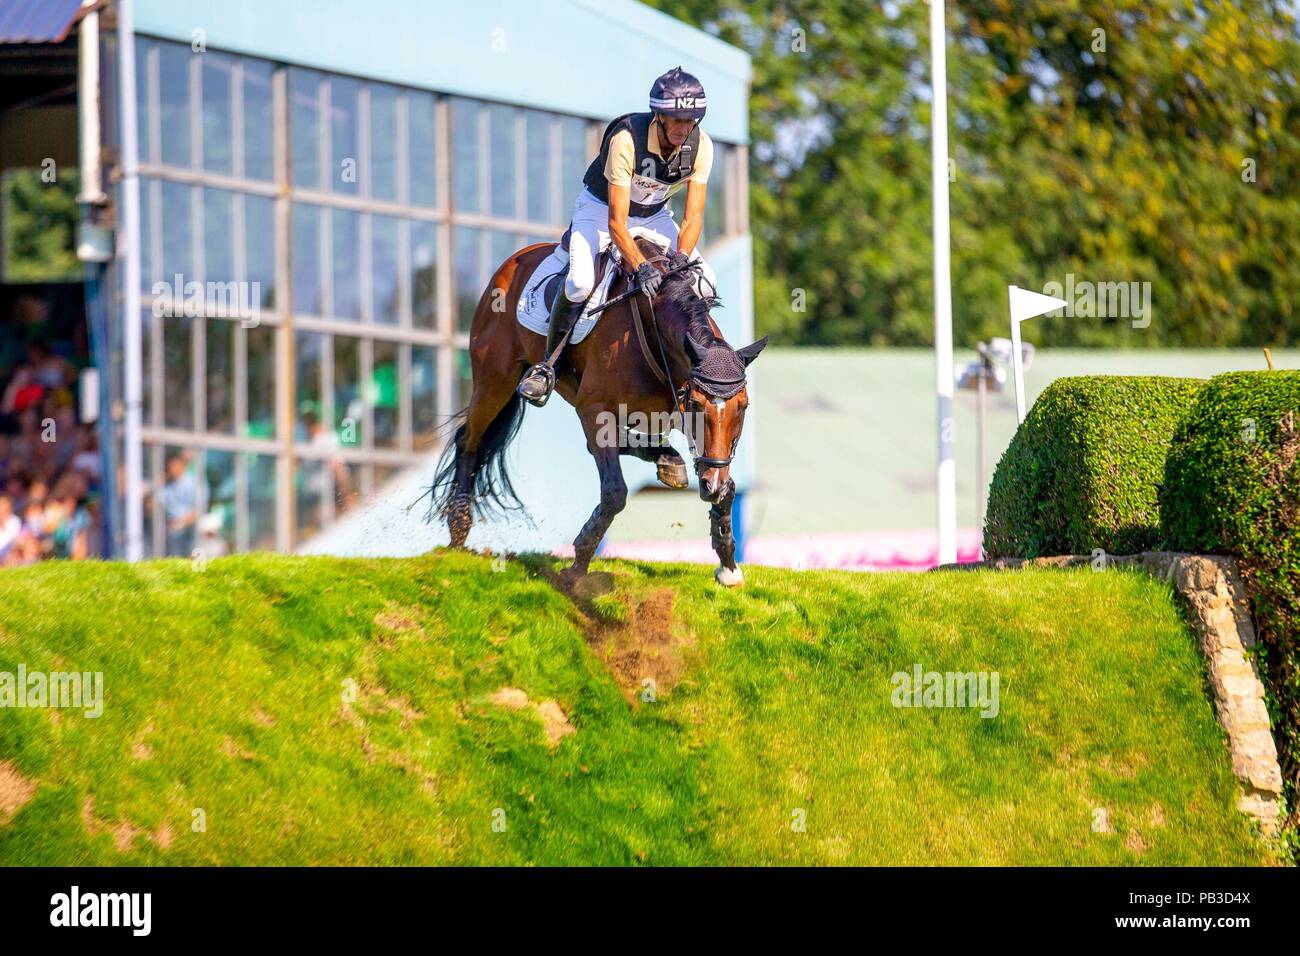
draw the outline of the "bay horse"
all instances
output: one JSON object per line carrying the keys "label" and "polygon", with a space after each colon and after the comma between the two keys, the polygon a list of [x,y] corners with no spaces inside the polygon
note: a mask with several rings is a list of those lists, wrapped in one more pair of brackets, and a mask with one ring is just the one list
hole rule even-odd
{"label": "bay horse", "polygon": [[[561,575],[569,587],[585,576],[599,543],[626,502],[627,490],[619,462],[621,454],[656,463],[658,480],[675,489],[689,485],[684,460],[667,442],[667,432],[631,439],[621,423],[638,420],[678,422],[690,442],[701,499],[709,503],[711,542],[720,562],[714,578],[728,588],[744,583],[736,563],[731,511],[736,487],[728,474],[749,402],[744,371],[766,345],[766,337],[737,351],[725,342],[709,312],[720,300],[697,292],[692,271],[666,274],[652,303],[639,291],[604,310],[582,342],[565,348],[556,366],[556,391],[576,410],[599,475],[601,499],[574,540],[575,560]],[[545,359],[546,337],[522,326],[516,318],[517,303],[532,272],[555,250],[556,243],[538,243],[515,252],[498,267],[478,302],[468,337],[473,389],[468,407],[455,419],[459,426],[442,454],[433,480],[431,515],[446,519],[453,547],[464,547],[476,513],[523,509],[506,469],[505,454],[522,421],[527,402],[514,391],[526,368]],[[663,272],[667,251],[643,236],[636,240],[643,255]],[[608,289],[608,301],[632,289],[632,279],[620,270]],[[618,268],[603,252],[604,268]]]}

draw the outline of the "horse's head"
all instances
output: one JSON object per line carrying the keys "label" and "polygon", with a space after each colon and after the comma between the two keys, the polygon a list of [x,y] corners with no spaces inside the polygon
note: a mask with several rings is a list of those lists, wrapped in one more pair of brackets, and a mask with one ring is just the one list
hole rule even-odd
{"label": "horse's head", "polygon": [[692,446],[701,499],[715,503],[730,485],[729,470],[743,427],[744,414],[748,404],[746,369],[767,344],[767,336],[736,351],[720,339],[708,345],[698,342],[688,333],[685,338],[686,353],[692,362],[682,402],[685,419],[683,427]]}

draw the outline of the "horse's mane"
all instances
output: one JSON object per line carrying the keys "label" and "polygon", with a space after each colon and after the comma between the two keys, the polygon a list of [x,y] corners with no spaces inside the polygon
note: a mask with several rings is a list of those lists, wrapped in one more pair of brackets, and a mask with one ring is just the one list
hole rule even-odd
{"label": "horse's mane", "polygon": [[717,295],[700,295],[695,288],[692,274],[688,272],[668,276],[660,288],[659,298],[677,308],[686,320],[685,332],[702,345],[710,345],[720,341],[715,337],[710,324],[710,310],[720,305],[721,301]]}
{"label": "horse's mane", "polygon": [[[721,305],[721,299],[716,294],[700,295],[695,289],[695,273],[690,270],[665,277],[656,298],[675,307],[687,321],[684,332],[704,346],[722,342],[714,335],[710,322],[710,310]],[[648,257],[665,255],[666,249],[643,237],[637,237],[642,251]]]}

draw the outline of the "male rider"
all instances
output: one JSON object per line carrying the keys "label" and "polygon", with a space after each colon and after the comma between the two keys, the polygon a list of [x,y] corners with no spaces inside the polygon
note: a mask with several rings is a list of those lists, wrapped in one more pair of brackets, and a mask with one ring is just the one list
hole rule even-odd
{"label": "male rider", "polygon": [[[641,289],[652,298],[658,290],[663,275],[638,251],[631,230],[640,226],[658,234],[671,250],[670,268],[699,257],[695,247],[700,237],[713,154],[713,142],[698,125],[706,113],[705,91],[697,78],[677,67],[657,78],[650,91],[649,112],[625,114],[610,122],[603,135],[600,150],[584,174],[584,187],[575,202],[569,240],[569,269],[562,293],[555,297],[548,328],[547,355],[551,357],[576,320],[595,285],[595,259],[613,241],[627,270],[634,272]],[[516,391],[534,405],[544,405],[554,387],[555,375],[551,365],[544,362],[529,369]],[[669,197],[686,189],[685,215],[679,230],[668,204]]]}

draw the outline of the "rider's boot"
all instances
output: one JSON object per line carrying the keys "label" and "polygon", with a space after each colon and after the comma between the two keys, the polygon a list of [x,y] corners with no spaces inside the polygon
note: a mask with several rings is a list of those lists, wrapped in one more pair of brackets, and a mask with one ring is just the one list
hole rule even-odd
{"label": "rider's boot", "polygon": [[517,393],[535,406],[544,406],[552,393],[556,377],[554,367],[559,358],[556,352],[565,336],[573,326],[581,313],[584,302],[571,302],[561,287],[552,306],[549,322],[545,360],[529,369],[517,388]]}

